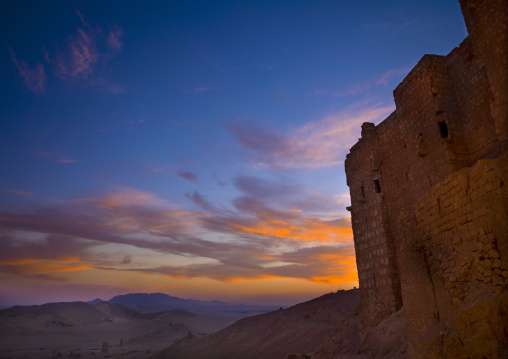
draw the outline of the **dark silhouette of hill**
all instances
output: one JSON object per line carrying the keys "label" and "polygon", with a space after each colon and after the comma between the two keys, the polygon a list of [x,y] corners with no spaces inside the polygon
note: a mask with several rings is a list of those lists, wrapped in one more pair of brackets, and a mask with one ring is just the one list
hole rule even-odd
{"label": "dark silhouette of hill", "polygon": [[175,309],[181,309],[190,311],[205,312],[230,312],[241,313],[254,312],[263,313],[277,309],[273,306],[268,306],[235,304],[217,301],[203,301],[191,299],[184,299],[161,293],[132,293],[134,294],[119,295],[112,298],[107,302],[114,303],[118,303],[128,307],[135,308],[141,311],[148,309],[160,311]]}
{"label": "dark silhouette of hill", "polygon": [[103,300],[99,298],[97,298],[91,301],[87,301],[86,303],[91,304],[97,304],[103,302]]}
{"label": "dark silhouette of hill", "polygon": [[333,334],[338,323],[350,314],[359,304],[359,290],[355,289],[348,291],[342,291],[325,295],[310,301],[293,306],[285,310],[281,309],[268,313],[242,319],[230,326],[214,334],[203,337],[197,337],[191,333],[184,338],[176,342],[169,348],[155,355],[153,359],[231,359],[238,358],[247,359],[251,358],[280,359],[293,352],[305,353],[314,351],[318,345]]}

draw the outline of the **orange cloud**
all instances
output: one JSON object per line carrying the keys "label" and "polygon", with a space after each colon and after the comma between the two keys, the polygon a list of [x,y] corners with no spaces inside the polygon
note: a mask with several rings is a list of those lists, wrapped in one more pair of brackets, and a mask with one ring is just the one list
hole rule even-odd
{"label": "orange cloud", "polygon": [[358,274],[356,271],[340,276],[332,276],[316,277],[312,278],[312,281],[317,283],[334,284],[336,285],[344,283],[353,282],[358,282]]}
{"label": "orange cloud", "polygon": [[52,274],[70,272],[93,269],[93,266],[80,261],[80,259],[75,257],[68,257],[66,258],[61,258],[48,260],[44,259],[28,258],[24,258],[0,261],[0,266],[2,271],[12,273],[21,276],[33,276],[46,279],[50,279],[65,280],[70,278],[66,277],[53,276]]}
{"label": "orange cloud", "polygon": [[99,206],[108,209],[112,209],[124,207],[135,206],[160,206],[164,204],[164,201],[156,196],[150,193],[138,190],[131,188],[121,188],[120,191],[115,192],[104,196],[99,198],[92,199]]}
{"label": "orange cloud", "polygon": [[[35,263],[44,261],[48,261],[35,258],[18,258],[16,259],[10,259],[0,260],[0,264],[11,265],[23,265]],[[81,260],[77,257],[64,257],[62,258],[52,259],[51,262],[56,263],[64,263],[62,264],[78,262]]]}
{"label": "orange cloud", "polygon": [[321,261],[328,264],[326,271],[327,275],[313,277],[312,280],[319,283],[338,284],[348,282],[358,282],[358,275],[356,265],[356,258],[354,255],[348,256],[333,254],[324,254],[319,256]]}
{"label": "orange cloud", "polygon": [[[270,183],[244,177],[239,188],[247,195],[233,200],[236,211],[213,205],[197,193],[186,196],[199,207],[191,211],[172,207],[166,200],[147,192],[126,188],[98,197],[76,199],[30,214],[0,214],[0,227],[10,231],[24,231],[48,235],[45,239],[35,242],[18,243],[15,236],[7,239],[9,246],[0,259],[0,271],[31,277],[90,269],[163,275],[176,279],[189,279],[206,278],[225,283],[236,283],[244,281],[290,278],[316,283],[337,283],[343,281],[354,281],[356,271],[353,253],[350,218],[327,220],[305,216],[316,204],[301,201],[311,207],[291,205],[275,210],[269,201],[275,198],[282,204],[294,193],[299,193],[298,188],[286,187],[271,189]],[[116,256],[109,247],[104,247],[104,256],[96,259],[88,250],[105,244],[124,245],[143,249],[146,253],[155,252],[159,262],[143,262],[143,256],[136,256],[136,261],[127,265],[118,265],[127,253]],[[187,258],[178,266],[169,266],[161,258],[166,254]]]}
{"label": "orange cloud", "polygon": [[346,242],[352,240],[352,229],[350,226],[346,227],[337,226],[330,223],[310,218],[305,218],[291,222],[266,217],[257,221],[249,226],[237,224],[232,224],[233,227],[241,232],[251,234],[257,234],[270,237],[293,239],[309,241],[326,242]]}

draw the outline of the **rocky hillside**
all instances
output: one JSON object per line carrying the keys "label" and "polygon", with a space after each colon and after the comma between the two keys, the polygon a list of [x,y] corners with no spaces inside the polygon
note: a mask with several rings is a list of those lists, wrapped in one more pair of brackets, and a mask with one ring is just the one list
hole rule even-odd
{"label": "rocky hillside", "polygon": [[204,337],[197,337],[192,334],[181,340],[176,342],[169,348],[158,354],[153,358],[162,359],[215,359],[239,358],[246,359],[253,358],[274,359],[280,359],[292,352],[314,352],[320,343],[334,334],[337,324],[353,312],[359,303],[359,289],[328,294],[310,301],[296,305],[287,309],[280,309],[276,311],[243,319],[228,327],[214,334]]}

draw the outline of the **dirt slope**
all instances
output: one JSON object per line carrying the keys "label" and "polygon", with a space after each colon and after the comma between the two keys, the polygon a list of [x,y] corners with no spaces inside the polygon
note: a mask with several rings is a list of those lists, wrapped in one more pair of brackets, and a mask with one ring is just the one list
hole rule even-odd
{"label": "dirt slope", "polygon": [[360,312],[357,309],[337,326],[335,333],[332,337],[322,343],[311,357],[313,359],[333,359],[337,358],[346,359],[404,359],[409,358],[407,344],[405,323],[402,309],[395,313],[374,327],[363,327]]}
{"label": "dirt slope", "polygon": [[212,335],[200,338],[190,335],[174,344],[166,350],[153,357],[160,359],[225,359],[248,358],[280,359],[292,352],[312,352],[327,338],[333,335],[338,322],[344,319],[359,303],[359,290],[350,290],[325,295],[310,301],[296,305],[286,310],[280,310],[240,320],[234,324]]}

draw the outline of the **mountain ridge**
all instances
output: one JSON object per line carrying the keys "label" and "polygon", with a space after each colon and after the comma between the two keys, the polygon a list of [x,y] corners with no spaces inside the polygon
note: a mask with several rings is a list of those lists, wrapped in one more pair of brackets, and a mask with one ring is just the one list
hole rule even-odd
{"label": "mountain ridge", "polygon": [[148,308],[157,310],[161,310],[181,309],[200,312],[234,312],[238,313],[243,312],[266,312],[278,309],[278,306],[268,305],[260,305],[236,304],[214,300],[208,301],[204,301],[193,299],[185,299],[168,295],[163,293],[128,293],[130,294],[118,295],[106,302],[114,303],[118,303],[128,307],[139,308]]}

